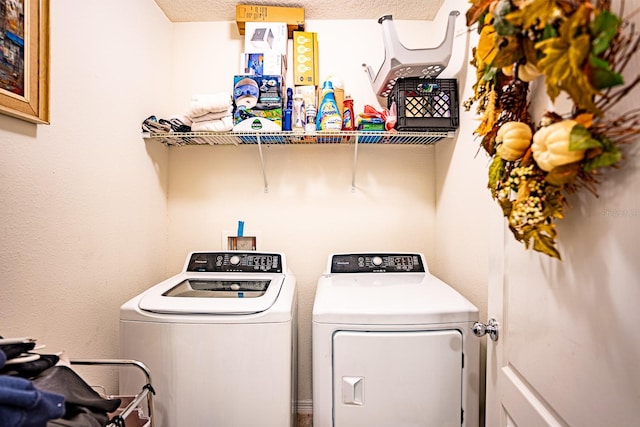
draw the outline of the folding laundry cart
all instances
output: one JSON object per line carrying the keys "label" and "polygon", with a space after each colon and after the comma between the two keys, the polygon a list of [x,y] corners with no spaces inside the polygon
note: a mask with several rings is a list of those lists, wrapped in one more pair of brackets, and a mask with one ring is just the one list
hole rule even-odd
{"label": "folding laundry cart", "polygon": [[[109,422],[106,427],[154,427],[153,406],[153,395],[155,392],[151,383],[151,375],[149,369],[141,362],[136,360],[116,359],[73,359],[69,362],[73,365],[100,366],[117,366],[122,368],[135,367],[143,372],[146,383],[142,385],[140,392],[134,395],[125,395],[105,396],[112,399],[115,398],[121,399],[121,407],[117,409],[114,413],[110,414]],[[143,415],[143,407],[146,400],[147,415]]]}

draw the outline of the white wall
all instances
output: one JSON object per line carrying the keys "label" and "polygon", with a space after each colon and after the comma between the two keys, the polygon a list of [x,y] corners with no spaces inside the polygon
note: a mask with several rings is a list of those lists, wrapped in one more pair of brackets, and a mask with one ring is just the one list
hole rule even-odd
{"label": "white wall", "polygon": [[[0,268],[3,283],[0,289],[0,336],[32,336],[51,353],[64,350],[72,357],[119,357],[118,321],[120,304],[166,274],[167,149],[155,144],[144,144],[140,134],[140,121],[166,103],[162,92],[171,85],[169,71],[163,66],[162,49],[171,41],[171,26],[153,0],[76,1],[51,1],[51,125],[37,125],[0,115]],[[117,391],[113,374],[93,371],[98,383]]]}

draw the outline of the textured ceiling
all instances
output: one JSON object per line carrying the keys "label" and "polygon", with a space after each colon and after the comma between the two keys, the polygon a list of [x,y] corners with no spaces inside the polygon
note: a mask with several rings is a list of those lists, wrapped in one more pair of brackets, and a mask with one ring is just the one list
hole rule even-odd
{"label": "textured ceiling", "polygon": [[310,0],[294,1],[252,0],[248,1],[238,0],[155,0],[171,22],[220,21],[235,21],[236,4],[250,4],[295,7],[305,7],[305,19],[320,20],[359,19],[377,19],[384,15],[392,15],[395,20],[433,20],[443,0],[406,0],[400,1],[362,0],[358,1],[350,0]]}

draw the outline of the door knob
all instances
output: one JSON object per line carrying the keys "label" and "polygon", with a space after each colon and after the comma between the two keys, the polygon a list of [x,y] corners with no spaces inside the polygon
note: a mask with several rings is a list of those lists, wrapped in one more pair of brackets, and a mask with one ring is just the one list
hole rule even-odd
{"label": "door knob", "polygon": [[475,322],[472,327],[472,330],[477,337],[481,337],[488,333],[491,340],[493,341],[497,341],[499,336],[499,325],[495,318],[491,318],[487,324],[480,322]]}

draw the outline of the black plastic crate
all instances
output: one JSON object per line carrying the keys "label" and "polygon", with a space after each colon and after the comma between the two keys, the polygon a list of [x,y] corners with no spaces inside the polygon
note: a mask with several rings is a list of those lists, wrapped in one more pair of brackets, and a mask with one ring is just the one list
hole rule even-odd
{"label": "black plastic crate", "polygon": [[388,109],[395,101],[397,108],[397,120],[396,129],[400,131],[413,131],[417,132],[434,131],[455,131],[459,125],[459,108],[457,79],[439,79],[415,78],[399,78],[388,98]]}

